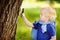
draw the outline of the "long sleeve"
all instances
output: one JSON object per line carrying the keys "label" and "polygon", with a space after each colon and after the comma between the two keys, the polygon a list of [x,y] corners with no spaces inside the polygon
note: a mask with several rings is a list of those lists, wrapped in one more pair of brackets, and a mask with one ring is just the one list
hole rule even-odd
{"label": "long sleeve", "polygon": [[33,24],[34,28],[37,29],[38,27],[38,21],[35,21]]}
{"label": "long sleeve", "polygon": [[48,30],[50,36],[52,36],[56,35],[56,31],[55,26],[50,24]]}

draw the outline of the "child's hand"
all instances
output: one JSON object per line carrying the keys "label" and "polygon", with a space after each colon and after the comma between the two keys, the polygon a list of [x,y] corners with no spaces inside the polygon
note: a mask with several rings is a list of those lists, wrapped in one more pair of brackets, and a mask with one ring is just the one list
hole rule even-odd
{"label": "child's hand", "polygon": [[21,13],[20,16],[23,17],[24,15],[24,13]]}
{"label": "child's hand", "polygon": [[20,14],[21,17],[25,16],[24,15],[24,8],[23,8],[21,13]]}
{"label": "child's hand", "polygon": [[53,38],[52,36],[50,40],[56,40],[56,36],[53,36]]}

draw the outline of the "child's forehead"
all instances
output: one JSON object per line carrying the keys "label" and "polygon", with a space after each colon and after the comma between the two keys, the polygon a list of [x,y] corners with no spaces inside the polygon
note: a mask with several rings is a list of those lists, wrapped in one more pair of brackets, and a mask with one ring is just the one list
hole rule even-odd
{"label": "child's forehead", "polygon": [[54,12],[54,9],[51,7],[44,7],[43,9],[42,7],[40,12]]}
{"label": "child's forehead", "polygon": [[48,12],[46,8],[42,8],[40,12],[42,13],[43,12]]}
{"label": "child's forehead", "polygon": [[42,10],[40,11],[46,10],[50,10],[50,8],[49,7],[45,7],[40,9]]}

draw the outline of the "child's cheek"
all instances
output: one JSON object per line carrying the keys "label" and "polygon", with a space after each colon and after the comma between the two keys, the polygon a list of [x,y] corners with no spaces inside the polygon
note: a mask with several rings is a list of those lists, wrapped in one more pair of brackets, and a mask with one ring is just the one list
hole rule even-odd
{"label": "child's cheek", "polygon": [[41,15],[40,18],[42,20],[46,19],[44,17],[44,16]]}

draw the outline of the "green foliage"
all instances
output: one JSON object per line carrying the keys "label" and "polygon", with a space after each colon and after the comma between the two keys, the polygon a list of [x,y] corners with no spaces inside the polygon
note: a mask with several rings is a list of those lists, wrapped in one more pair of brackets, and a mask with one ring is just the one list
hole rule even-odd
{"label": "green foliage", "polygon": [[[25,24],[20,16],[18,16],[17,25],[16,35],[15,40],[32,40],[32,38],[30,36],[31,28],[29,27]],[[24,11],[26,18],[31,22],[35,21],[33,20],[38,20],[39,18],[40,12],[40,8],[38,7],[34,8],[25,8],[25,11],[24,9],[25,13]],[[56,22],[57,24],[56,29],[57,33],[56,31],[57,35],[57,40],[60,40],[60,8],[56,8],[57,14]]]}
{"label": "green foliage", "polygon": [[60,40],[60,35],[59,37],[60,33],[60,8],[58,8],[56,9],[57,13],[57,17],[56,20],[57,24],[56,29],[57,40]]}

